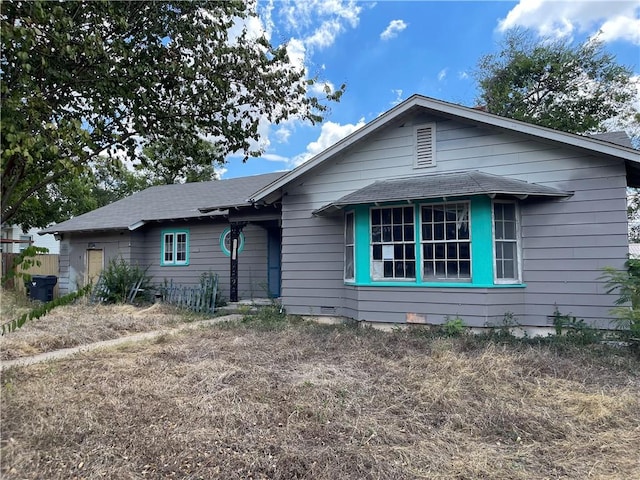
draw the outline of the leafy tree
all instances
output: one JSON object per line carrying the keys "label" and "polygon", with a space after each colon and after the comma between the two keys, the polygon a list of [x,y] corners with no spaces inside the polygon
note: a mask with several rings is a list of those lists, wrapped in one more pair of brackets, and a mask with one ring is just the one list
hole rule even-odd
{"label": "leafy tree", "polygon": [[621,121],[638,123],[638,112],[634,110],[632,102],[634,95],[631,69],[617,64],[614,56],[605,52],[601,42],[593,39],[575,47],[565,41],[535,40],[530,31],[516,30],[506,35],[503,47],[499,53],[486,55],[479,60],[476,76],[480,90],[479,102],[491,113],[573,133],[581,133],[603,129],[603,122],[624,115]]}
{"label": "leafy tree", "polygon": [[200,137],[214,139],[218,161],[231,152],[241,152],[246,158],[260,154],[258,126],[261,121],[276,123],[292,117],[311,122],[320,122],[327,102],[339,99],[345,87],[319,98],[307,95],[307,88],[314,80],[306,80],[304,70],[292,66],[287,56],[286,45],[274,47],[264,35],[257,37],[241,26],[257,15],[254,7],[240,0],[218,1],[56,2],[36,1],[3,1],[0,14],[1,40],[0,72],[2,171],[1,185],[2,223],[43,226],[55,219],[36,211],[52,189],[62,196],[62,184],[89,171],[92,163],[106,154],[116,171],[123,154],[130,158],[139,157],[142,142],[166,141],[179,151],[183,145],[190,149]]}
{"label": "leafy tree", "polygon": [[163,139],[153,142],[144,148],[141,163],[135,165],[135,169],[153,184],[169,184],[187,182],[210,181],[216,178],[214,163],[223,163],[224,159],[220,157],[214,145],[200,138],[196,138],[191,145],[179,144]]}

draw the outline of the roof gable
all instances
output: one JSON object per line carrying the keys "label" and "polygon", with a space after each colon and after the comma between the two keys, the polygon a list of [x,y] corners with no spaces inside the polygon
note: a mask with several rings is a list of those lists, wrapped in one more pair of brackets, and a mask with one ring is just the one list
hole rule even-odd
{"label": "roof gable", "polygon": [[276,198],[279,190],[290,182],[303,175],[369,137],[395,120],[415,112],[423,112],[453,119],[464,120],[483,125],[527,135],[542,140],[556,142],[566,146],[581,149],[591,153],[611,156],[640,165],[640,153],[632,148],[613,143],[609,141],[563,132],[492,114],[479,109],[470,108],[419,95],[414,95],[383,114],[288,173],[254,194],[250,199],[256,203],[264,202],[268,203]]}

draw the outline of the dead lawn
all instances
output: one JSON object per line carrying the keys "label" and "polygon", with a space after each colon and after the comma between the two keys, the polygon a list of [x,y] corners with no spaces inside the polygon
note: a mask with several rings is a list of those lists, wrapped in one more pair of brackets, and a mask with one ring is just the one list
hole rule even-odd
{"label": "dead lawn", "polygon": [[86,353],[70,359],[4,371],[2,378],[2,477],[8,479],[139,478],[226,479],[488,479],[640,479],[640,360],[623,352],[566,349],[564,353],[542,346],[507,346],[468,339],[429,338],[410,332],[385,333],[346,327],[327,327],[302,324],[273,329],[242,325],[216,326],[115,349]]}
{"label": "dead lawn", "polygon": [[[90,305],[85,298],[75,304],[56,308],[41,318],[29,321],[20,329],[0,337],[0,360],[8,360],[99,341],[117,338],[136,333],[173,327],[178,323],[195,319],[167,305],[156,304],[144,307],[137,307],[130,305]],[[14,319],[33,308],[36,304],[9,291],[3,290],[1,294],[1,309],[0,322],[4,323]]]}

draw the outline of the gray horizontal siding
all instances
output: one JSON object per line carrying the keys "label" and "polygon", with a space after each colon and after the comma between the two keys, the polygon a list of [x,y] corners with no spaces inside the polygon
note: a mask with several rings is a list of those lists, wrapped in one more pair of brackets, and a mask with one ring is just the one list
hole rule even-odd
{"label": "gray horizontal siding", "polygon": [[[144,232],[146,249],[145,261],[150,267],[148,272],[156,284],[162,284],[166,281],[184,285],[198,285],[202,275],[210,272],[218,274],[220,291],[223,298],[229,300],[230,270],[230,258],[220,250],[220,236],[228,225],[224,223],[204,222],[182,224],[174,222],[168,227],[157,226]],[[238,255],[238,293],[240,299],[263,298],[267,296],[266,288],[267,282],[267,237],[266,230],[250,223],[243,230],[245,242],[243,251]],[[161,232],[166,228],[189,228],[190,258],[188,266],[160,266]]]}
{"label": "gray horizontal siding", "polygon": [[[604,266],[622,267],[627,255],[626,182],[623,162],[585,154],[581,151],[531,139],[527,136],[477,127],[448,120],[437,120],[437,166],[427,169],[413,170],[413,126],[422,120],[403,119],[407,126],[392,125],[351,149],[338,159],[327,163],[288,187],[283,202],[283,302],[295,313],[320,313],[320,306],[339,305],[343,314],[360,320],[404,322],[408,313],[423,313],[441,320],[448,315],[461,315],[468,324],[481,326],[488,321],[498,321],[508,312],[513,312],[523,324],[546,326],[555,304],[593,323],[607,321],[614,297],[604,294],[601,277]],[[355,287],[343,285],[343,217],[314,218],[312,211],[375,181],[403,176],[462,171],[472,169],[542,184],[576,192],[567,200],[528,200],[522,203],[521,222],[524,289],[455,289]]]}

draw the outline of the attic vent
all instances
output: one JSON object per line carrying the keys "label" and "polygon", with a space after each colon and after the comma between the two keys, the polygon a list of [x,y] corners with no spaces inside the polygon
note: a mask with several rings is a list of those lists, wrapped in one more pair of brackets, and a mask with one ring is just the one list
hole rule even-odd
{"label": "attic vent", "polygon": [[427,125],[422,125],[415,128],[415,137],[416,153],[414,167],[417,168],[421,168],[435,166],[436,162],[435,153],[435,124],[431,124]]}

